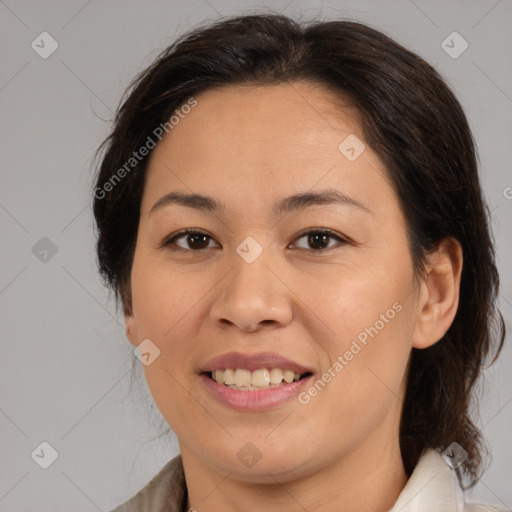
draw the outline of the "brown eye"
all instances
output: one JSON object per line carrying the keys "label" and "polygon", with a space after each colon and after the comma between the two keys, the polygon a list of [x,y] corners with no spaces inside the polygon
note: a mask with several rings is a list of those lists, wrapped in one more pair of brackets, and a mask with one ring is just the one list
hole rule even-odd
{"label": "brown eye", "polygon": [[[179,249],[197,251],[209,248],[208,247],[209,241],[213,239],[208,235],[199,231],[189,230],[184,230],[168,239],[161,245],[164,247],[170,247],[174,246]],[[178,240],[184,240],[181,244],[177,243]]]}
{"label": "brown eye", "polygon": [[[200,231],[189,229],[180,232],[163,242],[162,247],[173,248],[189,251],[199,251],[210,248],[209,244],[214,238]],[[306,239],[306,247],[298,247],[301,249],[308,249],[314,252],[321,252],[332,247],[329,243],[331,241],[337,241],[337,245],[343,245],[347,243],[345,239],[330,230],[317,230],[306,231],[296,240]]]}
{"label": "brown eye", "polygon": [[326,249],[332,247],[332,245],[329,247],[329,240],[337,240],[339,244],[343,245],[347,243],[347,241],[338,235],[333,232],[329,230],[310,230],[310,231],[303,233],[297,240],[306,239],[307,247],[298,247],[304,249],[313,249],[316,253]]}

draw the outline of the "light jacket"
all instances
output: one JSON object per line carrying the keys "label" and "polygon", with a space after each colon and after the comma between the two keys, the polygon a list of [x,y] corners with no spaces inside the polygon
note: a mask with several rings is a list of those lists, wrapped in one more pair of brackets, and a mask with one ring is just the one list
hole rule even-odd
{"label": "light jacket", "polygon": [[[390,512],[508,512],[504,509],[488,505],[465,502],[454,470],[447,465],[438,451],[429,448],[424,451],[407,482]],[[187,491],[181,456],[179,455],[166,464],[156,476],[140,491],[128,501],[110,512],[187,512]]]}

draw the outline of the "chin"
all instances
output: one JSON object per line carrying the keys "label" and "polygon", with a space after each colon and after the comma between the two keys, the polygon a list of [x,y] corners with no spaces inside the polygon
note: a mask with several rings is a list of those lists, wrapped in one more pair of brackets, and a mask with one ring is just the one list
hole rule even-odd
{"label": "chin", "polygon": [[242,468],[239,463],[234,471],[233,466],[228,464],[223,470],[231,472],[230,478],[233,478],[242,482],[261,484],[269,484],[284,483],[295,480],[304,476],[309,473],[307,467],[302,464],[294,462],[287,463],[282,461],[280,465],[276,466],[275,461],[268,461],[264,464],[261,460],[251,468]]}
{"label": "chin", "polygon": [[[221,451],[217,449],[210,459],[210,463],[214,465],[219,472],[230,474],[230,478],[234,478],[240,481],[264,484],[272,484],[290,481],[306,475],[310,471],[308,462],[310,458],[308,454],[297,453],[297,447],[292,450],[282,448],[277,450],[267,446],[259,450],[256,443],[250,441],[241,443],[242,448],[238,449],[233,457],[233,443]],[[203,454],[207,452],[200,450]]]}

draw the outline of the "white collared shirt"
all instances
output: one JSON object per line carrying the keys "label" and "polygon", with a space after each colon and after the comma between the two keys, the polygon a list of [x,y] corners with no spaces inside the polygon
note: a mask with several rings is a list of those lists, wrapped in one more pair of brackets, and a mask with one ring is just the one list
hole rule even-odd
{"label": "white collared shirt", "polygon": [[474,503],[465,503],[464,495],[458,481],[456,473],[444,460],[439,452],[431,448],[427,448],[423,453],[398,498],[395,504],[389,512],[505,512],[507,511],[493,506]]}

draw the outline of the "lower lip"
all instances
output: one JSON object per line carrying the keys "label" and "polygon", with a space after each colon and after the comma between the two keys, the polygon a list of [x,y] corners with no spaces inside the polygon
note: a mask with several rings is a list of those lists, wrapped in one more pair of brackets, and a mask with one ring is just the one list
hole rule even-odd
{"label": "lower lip", "polygon": [[312,375],[306,377],[298,381],[270,388],[268,390],[246,391],[233,389],[218,383],[205,374],[201,374],[200,377],[213,395],[217,400],[233,409],[241,411],[260,411],[275,408],[279,406],[288,400],[298,395],[300,391],[312,377]]}

